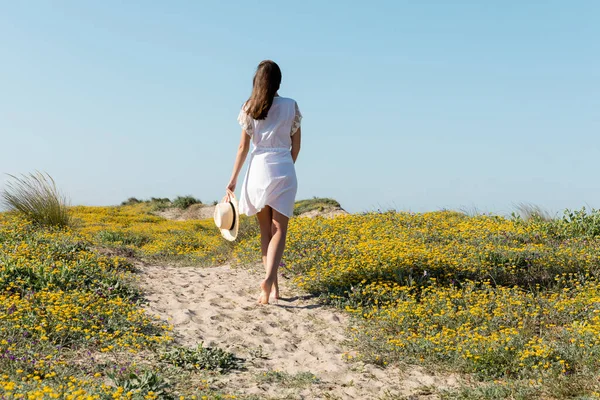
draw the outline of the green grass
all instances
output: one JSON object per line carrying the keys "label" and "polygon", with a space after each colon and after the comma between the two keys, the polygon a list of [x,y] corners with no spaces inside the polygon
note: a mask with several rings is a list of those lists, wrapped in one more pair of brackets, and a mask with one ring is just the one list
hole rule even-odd
{"label": "green grass", "polygon": [[149,242],[151,238],[145,235],[140,234],[131,232],[106,230],[98,232],[97,237],[98,241],[103,244],[110,245],[119,245],[140,247]]}
{"label": "green grass", "polygon": [[337,207],[341,207],[339,202],[333,199],[329,198],[321,198],[313,197],[315,198],[297,201],[295,204],[294,215],[298,215],[314,210],[318,210],[322,211],[327,208]]}
{"label": "green grass", "polygon": [[2,203],[8,210],[22,214],[28,219],[40,225],[64,227],[69,225],[71,221],[69,216],[67,200],[65,196],[60,192],[51,176],[40,172],[36,172],[18,177],[11,175],[12,180],[6,184],[6,188],[2,193]]}

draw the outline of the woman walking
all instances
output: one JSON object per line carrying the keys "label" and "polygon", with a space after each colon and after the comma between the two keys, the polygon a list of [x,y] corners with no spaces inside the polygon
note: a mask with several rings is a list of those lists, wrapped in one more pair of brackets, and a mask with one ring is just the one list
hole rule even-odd
{"label": "woman walking", "polygon": [[248,216],[257,215],[260,227],[262,260],[267,275],[260,285],[261,292],[258,302],[262,304],[268,304],[270,295],[273,290],[275,299],[279,299],[279,291],[277,273],[284,249],[289,219],[293,214],[297,185],[296,175],[294,166],[300,150],[301,134],[300,124],[302,116],[295,100],[278,96],[282,76],[279,66],[273,61],[267,60],[260,63],[254,76],[252,93],[242,107],[238,117],[242,130],[240,142],[231,178],[227,188],[226,202],[233,198],[238,176],[248,154],[251,140],[254,145],[250,158],[248,168],[242,185],[239,212]]}

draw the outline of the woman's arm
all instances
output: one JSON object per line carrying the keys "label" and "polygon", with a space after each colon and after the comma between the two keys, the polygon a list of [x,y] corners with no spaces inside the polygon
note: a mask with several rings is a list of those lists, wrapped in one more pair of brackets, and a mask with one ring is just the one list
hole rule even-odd
{"label": "woman's arm", "polygon": [[[249,150],[251,137],[247,134],[245,130],[242,130],[241,135],[240,142],[238,148],[233,170],[231,178],[228,185],[226,189],[228,191],[234,192],[237,182],[238,176],[247,156]],[[229,201],[229,194],[228,192],[226,201]]]}
{"label": "woman's arm", "polygon": [[295,163],[297,158],[300,151],[301,143],[301,128],[299,127],[292,137],[292,142],[291,153],[294,164]]}

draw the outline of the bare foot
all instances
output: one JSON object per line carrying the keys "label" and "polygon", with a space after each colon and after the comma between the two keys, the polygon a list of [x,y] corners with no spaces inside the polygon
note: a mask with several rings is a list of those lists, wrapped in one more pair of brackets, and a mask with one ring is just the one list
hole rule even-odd
{"label": "bare foot", "polygon": [[261,304],[268,304],[269,302],[269,298],[271,290],[271,285],[267,284],[266,280],[265,280],[260,283],[261,290],[261,295],[259,296],[258,303]]}

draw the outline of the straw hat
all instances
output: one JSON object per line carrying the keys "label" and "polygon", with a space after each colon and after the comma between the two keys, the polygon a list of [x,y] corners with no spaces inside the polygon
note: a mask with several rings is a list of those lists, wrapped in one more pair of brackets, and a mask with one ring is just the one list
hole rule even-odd
{"label": "straw hat", "polygon": [[234,241],[237,237],[239,226],[239,210],[237,201],[233,193],[230,193],[230,201],[228,202],[223,201],[216,205],[213,218],[216,225],[220,230],[223,237],[230,241]]}

